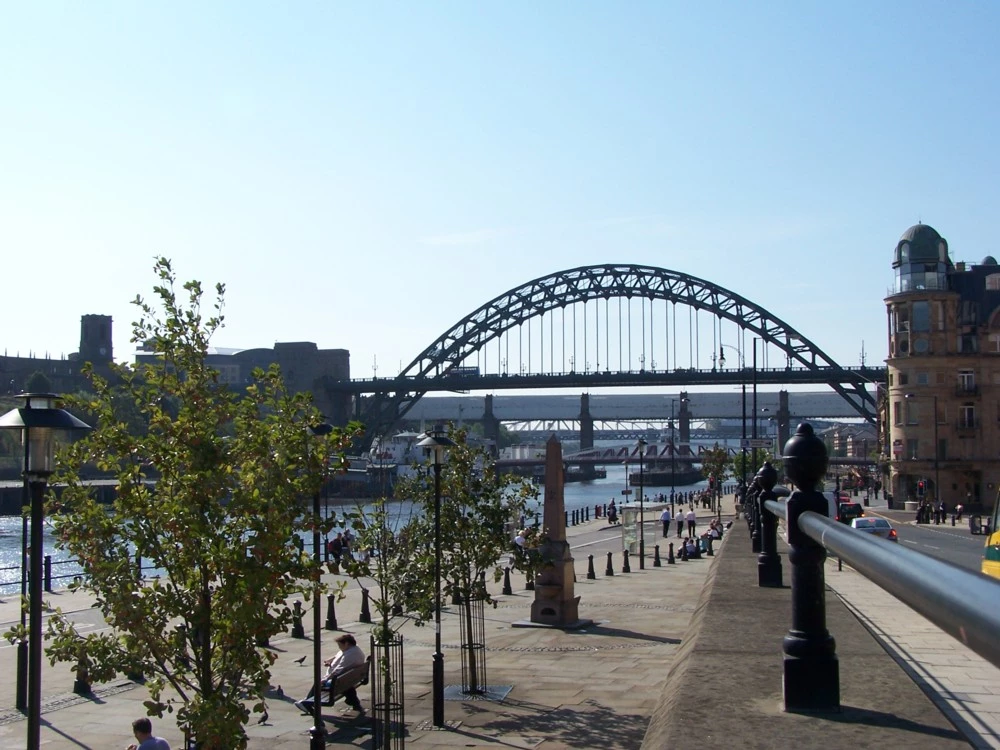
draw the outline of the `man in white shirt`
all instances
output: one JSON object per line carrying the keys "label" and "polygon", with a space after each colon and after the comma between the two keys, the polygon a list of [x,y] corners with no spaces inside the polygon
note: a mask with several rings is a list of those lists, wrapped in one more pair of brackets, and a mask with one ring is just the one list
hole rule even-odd
{"label": "man in white shirt", "polygon": [[[330,688],[333,679],[353,668],[365,664],[366,658],[352,634],[344,633],[336,639],[339,649],[338,653],[333,657],[325,662],[327,671],[322,683],[324,688]],[[353,686],[344,692],[344,700],[351,708],[360,713],[365,712],[355,690]],[[306,713],[313,713],[313,705],[314,687],[311,687],[305,699],[295,702],[296,706]]]}
{"label": "man in white shirt", "polygon": [[663,525],[663,537],[666,538],[669,534],[669,530],[672,517],[669,507],[665,507],[661,515],[661,521]]}
{"label": "man in white shirt", "polygon": [[687,524],[688,535],[696,539],[696,527],[697,515],[693,507],[691,507],[685,516]]}

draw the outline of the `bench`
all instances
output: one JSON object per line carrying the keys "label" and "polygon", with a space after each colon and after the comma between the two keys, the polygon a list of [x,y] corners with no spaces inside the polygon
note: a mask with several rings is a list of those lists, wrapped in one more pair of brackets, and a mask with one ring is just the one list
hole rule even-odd
{"label": "bench", "polygon": [[368,656],[364,664],[352,668],[333,678],[329,687],[323,686],[323,692],[329,698],[321,703],[327,706],[333,705],[337,698],[341,697],[351,688],[357,688],[368,684],[370,671],[371,656]]}

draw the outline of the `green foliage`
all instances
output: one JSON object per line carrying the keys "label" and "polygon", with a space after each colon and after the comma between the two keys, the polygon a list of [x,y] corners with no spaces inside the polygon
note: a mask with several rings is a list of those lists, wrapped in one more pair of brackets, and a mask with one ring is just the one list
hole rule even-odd
{"label": "green foliage", "polygon": [[[317,437],[307,428],[321,421],[307,394],[288,394],[277,368],[256,372],[243,395],[220,386],[217,373],[206,364],[210,338],[223,324],[224,286],[217,285],[213,315],[203,318],[201,283],[187,282],[180,300],[170,262],[160,258],[155,265],[157,306],[136,297],[141,319],[133,325],[133,342],[150,345],[159,361],[133,369],[115,367],[114,384],[90,372],[93,397],[76,398],[76,405],[96,418],[97,430],[72,445],[64,457],[64,470],[54,480],[68,483],[60,497],[49,502],[60,545],[82,563],[85,583],[112,630],[82,635],[59,613],[49,620],[50,661],[77,660],[84,656],[91,678],[104,681],[120,671],[140,671],[146,676],[151,716],[176,711],[179,727],[192,733],[205,750],[245,748],[245,726],[251,711],[261,711],[275,655],[259,645],[285,629],[292,617],[286,601],[297,594],[309,598],[322,570],[295,542],[321,522],[302,510],[302,500],[318,492],[328,457],[342,451],[355,428]],[[87,463],[114,475],[119,483],[112,508],[97,503],[80,480],[79,469]],[[162,569],[163,577],[140,581],[133,563],[137,553],[145,565]]]}
{"label": "green foliage", "polygon": [[726,481],[730,474],[732,463],[728,452],[726,448],[715,444],[712,448],[704,450],[699,456],[702,466],[702,474],[706,479],[714,476],[716,480],[716,488]]}
{"label": "green foliage", "polygon": [[50,379],[41,371],[35,371],[29,378],[26,384],[26,392],[31,393],[51,393],[53,389]]}
{"label": "green foliage", "polygon": [[[498,560],[511,549],[513,523],[525,512],[528,500],[537,498],[537,489],[527,480],[511,475],[496,475],[494,460],[485,449],[469,445],[466,430],[451,428],[448,435],[455,442],[441,468],[441,523],[442,573],[448,595],[456,594],[463,600],[471,594],[483,593],[478,583],[482,574],[492,571],[494,580],[499,580],[502,573]],[[432,470],[398,483],[396,491],[397,497],[412,499],[423,507],[423,518],[413,520],[412,532],[417,539],[434,540],[434,478]],[[433,579],[433,545],[415,559],[415,564],[424,571],[423,576]]]}
{"label": "green foliage", "polygon": [[[755,473],[752,450],[748,450],[746,453],[738,452],[731,459],[731,475],[737,480],[742,479],[745,464],[746,480],[749,485],[753,480]],[[765,463],[769,461],[778,473],[778,482],[782,482],[783,472],[783,462],[780,456],[774,455],[771,451],[763,449],[757,449],[757,470]]]}

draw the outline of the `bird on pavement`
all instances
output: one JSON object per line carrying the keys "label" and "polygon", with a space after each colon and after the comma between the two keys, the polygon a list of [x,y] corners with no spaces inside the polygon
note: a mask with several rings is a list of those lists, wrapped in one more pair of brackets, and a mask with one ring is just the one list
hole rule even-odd
{"label": "bird on pavement", "polygon": [[269,716],[268,712],[265,710],[257,721],[258,725],[266,724],[268,720]]}
{"label": "bird on pavement", "polygon": [[279,697],[283,697],[284,696],[284,692],[281,685],[279,684],[275,690],[275,694]]}
{"label": "bird on pavement", "polygon": [[303,655],[303,656],[299,658],[294,660],[296,664],[302,665],[306,659],[306,655]]}

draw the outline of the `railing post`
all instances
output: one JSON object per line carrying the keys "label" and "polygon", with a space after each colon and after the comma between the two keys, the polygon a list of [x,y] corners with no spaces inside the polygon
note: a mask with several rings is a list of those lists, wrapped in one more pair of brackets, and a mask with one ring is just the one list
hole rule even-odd
{"label": "railing post", "polygon": [[777,517],[765,507],[765,501],[777,499],[772,490],[777,481],[777,472],[769,462],[765,462],[762,468],[758,474],[762,488],[759,501],[761,516],[761,551],[758,557],[758,587],[782,587],[782,566],[780,557],[777,551]]}
{"label": "railing post", "polygon": [[51,559],[51,555],[45,555],[43,559],[43,586],[46,593],[52,593],[52,582]]}
{"label": "railing post", "polygon": [[807,536],[798,528],[798,518],[802,513],[810,510],[826,517],[828,505],[822,494],[814,489],[826,470],[828,462],[825,446],[815,435],[812,426],[803,422],[785,446],[783,454],[785,472],[797,488],[787,500],[787,519],[792,599],[792,626],[783,640],[784,661],[783,680],[784,707],[786,711],[840,711],[839,670],[835,641],[826,628],[824,563],[826,556],[825,548]]}

